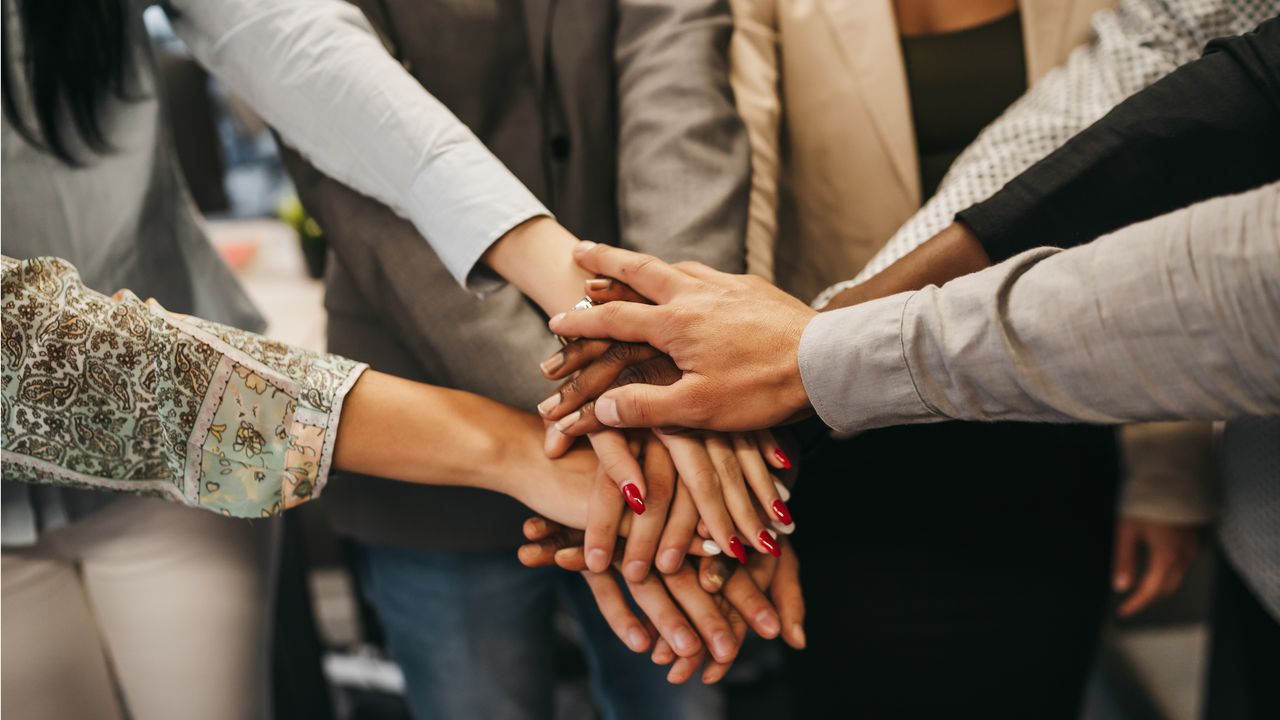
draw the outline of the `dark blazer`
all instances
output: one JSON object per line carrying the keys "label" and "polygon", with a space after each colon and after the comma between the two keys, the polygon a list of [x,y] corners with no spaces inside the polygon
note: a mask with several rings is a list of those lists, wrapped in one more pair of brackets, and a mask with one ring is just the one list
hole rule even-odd
{"label": "dark blazer", "polygon": [[[708,0],[358,0],[359,4],[412,74],[459,117],[572,232],[585,238],[641,250],[671,260],[697,260],[734,273],[743,270],[749,164],[747,139],[729,90],[726,55],[732,24],[726,4]],[[335,260],[327,277],[330,351],[369,362],[374,368],[434,384],[473,391],[530,411],[555,389],[538,372],[538,362],[557,348],[540,311],[511,286],[480,300],[458,286],[414,227],[380,204],[324,176],[291,152],[286,160],[304,204],[326,232]],[[484,550],[514,547],[528,511],[507,498],[472,489],[415,487],[373,478],[348,476],[331,479],[324,503],[339,531],[371,543],[428,549]]]}

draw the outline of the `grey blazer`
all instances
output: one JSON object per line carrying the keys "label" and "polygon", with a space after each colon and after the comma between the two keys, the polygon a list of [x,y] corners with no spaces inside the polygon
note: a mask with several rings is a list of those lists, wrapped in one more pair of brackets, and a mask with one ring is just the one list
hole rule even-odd
{"label": "grey blazer", "polygon": [[[749,167],[747,140],[728,85],[727,47],[732,27],[727,5],[711,0],[483,0],[356,0],[412,74],[463,121],[577,236],[644,251],[671,260],[697,260],[734,273],[743,270]],[[368,362],[374,368],[434,384],[472,391],[530,410],[555,389],[539,373],[537,363],[557,347],[541,312],[510,286],[481,300],[459,287],[415,228],[380,204],[324,176],[293,153],[285,159],[303,202],[324,229],[335,259],[327,279],[330,351]],[[338,531],[370,543],[427,549],[490,550],[511,548],[520,541],[520,523],[530,512],[509,499],[471,489],[414,487],[375,478],[347,476],[332,479],[324,502]]]}

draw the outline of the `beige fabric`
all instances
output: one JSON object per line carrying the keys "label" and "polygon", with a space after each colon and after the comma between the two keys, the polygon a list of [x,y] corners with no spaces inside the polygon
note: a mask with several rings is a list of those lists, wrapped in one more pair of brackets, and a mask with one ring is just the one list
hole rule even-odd
{"label": "beige fabric", "polygon": [[[731,82],[752,143],[753,178],[747,266],[805,301],[836,281],[852,277],[921,204],[914,135],[905,76],[891,0],[733,0],[736,30],[731,49]],[[1091,14],[1114,4],[1114,0],[1020,0],[1030,83],[1065,60],[1070,50],[1087,39]]]}
{"label": "beige fabric", "polygon": [[276,529],[275,521],[247,523],[153,499],[129,496],[69,526],[44,534],[35,547],[4,551],[0,565],[2,583],[3,661],[0,715],[25,720],[112,720],[127,716],[137,720],[269,718],[270,661],[269,657]]}

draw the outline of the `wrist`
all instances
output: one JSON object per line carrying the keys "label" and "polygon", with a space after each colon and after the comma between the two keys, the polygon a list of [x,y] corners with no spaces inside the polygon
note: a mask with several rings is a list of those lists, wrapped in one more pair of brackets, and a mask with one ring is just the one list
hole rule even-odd
{"label": "wrist", "polygon": [[541,216],[525,221],[506,233],[482,258],[487,264],[519,289],[550,316],[571,308],[583,295],[585,281],[593,276],[575,263],[572,253],[579,240],[550,217]]}

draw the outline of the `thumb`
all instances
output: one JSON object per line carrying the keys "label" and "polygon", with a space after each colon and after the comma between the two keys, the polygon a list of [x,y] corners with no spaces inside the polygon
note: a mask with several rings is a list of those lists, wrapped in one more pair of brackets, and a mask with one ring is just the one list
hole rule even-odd
{"label": "thumb", "polygon": [[644,427],[689,426],[692,415],[688,391],[689,383],[688,378],[683,378],[672,385],[664,386],[641,384],[631,384],[611,390],[600,396],[595,403],[595,416],[603,424],[614,427]]}
{"label": "thumb", "polygon": [[1113,590],[1118,593],[1125,592],[1132,586],[1136,560],[1138,535],[1136,528],[1129,521],[1122,521],[1117,528],[1113,574]]}

